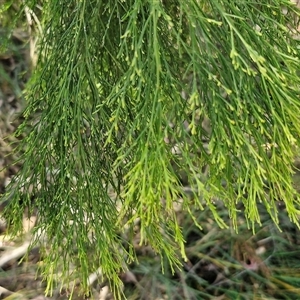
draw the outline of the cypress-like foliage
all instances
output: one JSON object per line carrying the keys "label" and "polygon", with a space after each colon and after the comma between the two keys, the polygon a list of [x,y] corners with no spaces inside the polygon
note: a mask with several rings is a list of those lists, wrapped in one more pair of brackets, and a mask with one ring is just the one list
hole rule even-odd
{"label": "cypress-like foliage", "polygon": [[[149,243],[159,255],[166,256],[174,267],[180,266],[180,256],[185,257],[183,236],[173,206],[180,199],[184,210],[191,211],[191,207],[209,207],[221,228],[229,225],[219,217],[216,202],[222,201],[229,213],[233,225],[237,230],[237,218],[241,211],[251,227],[260,222],[258,203],[264,204],[274,222],[278,224],[277,201],[283,201],[291,221],[298,223],[299,196],[292,183],[293,161],[299,150],[300,139],[299,62],[300,49],[296,31],[299,12],[291,2],[282,0],[255,1],[143,0],[80,0],[48,0],[43,4],[42,33],[38,49],[39,56],[35,72],[26,90],[27,107],[24,112],[25,121],[16,132],[16,136],[25,136],[17,150],[24,166],[6,189],[11,199],[4,214],[14,234],[22,232],[22,217],[25,211],[38,208],[38,223],[34,243],[46,239],[50,247],[45,258],[45,273],[50,291],[55,270],[60,270],[63,280],[68,280],[70,265],[75,264],[84,289],[88,289],[87,282],[88,275],[101,267],[103,274],[109,279],[118,296],[121,282],[118,275],[135,256],[132,240],[137,222],[140,233],[140,244]],[[185,173],[193,193],[192,197],[184,193],[180,173]],[[24,3],[34,9],[34,3],[25,0]]]}

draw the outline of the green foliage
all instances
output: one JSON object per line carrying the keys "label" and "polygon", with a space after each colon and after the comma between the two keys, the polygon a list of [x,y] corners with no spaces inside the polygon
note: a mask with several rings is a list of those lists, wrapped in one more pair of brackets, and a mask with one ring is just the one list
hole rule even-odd
{"label": "green foliage", "polygon": [[[243,211],[250,228],[260,221],[257,203],[263,202],[274,222],[278,223],[276,201],[284,201],[288,215],[293,222],[298,223],[299,196],[292,184],[293,162],[299,146],[300,125],[297,120],[300,114],[299,93],[299,43],[295,36],[296,22],[300,12],[288,1],[208,1],[186,0],[163,1],[65,1],[45,1],[43,9],[43,33],[38,47],[39,57],[36,69],[26,93],[28,104],[24,112],[25,121],[18,129],[16,136],[26,135],[18,149],[23,167],[7,189],[11,199],[5,215],[15,235],[22,231],[22,217],[26,208],[31,213],[36,206],[40,215],[35,242],[41,241],[45,235],[52,247],[44,260],[49,291],[52,283],[51,274],[60,267],[62,279],[66,280],[73,265],[82,276],[83,289],[88,289],[87,276],[100,267],[119,293],[120,280],[118,274],[135,256],[132,244],[136,221],[140,224],[140,244],[149,243],[159,255],[167,257],[173,267],[180,266],[179,251],[185,259],[184,238],[174,211],[174,203],[181,199],[183,208],[197,221],[191,207],[203,210],[205,206],[212,212],[217,223],[223,228],[228,226],[219,214],[215,201],[222,200],[228,210],[233,226],[237,229],[238,208]],[[193,200],[184,192],[178,171],[185,172],[192,188]],[[209,127],[201,126],[208,119]]]}

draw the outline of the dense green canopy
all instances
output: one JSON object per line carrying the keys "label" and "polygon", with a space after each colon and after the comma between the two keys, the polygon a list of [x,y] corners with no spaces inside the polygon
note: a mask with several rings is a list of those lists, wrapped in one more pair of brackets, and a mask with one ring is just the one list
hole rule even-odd
{"label": "dense green canopy", "polygon": [[[185,257],[183,236],[176,218],[174,203],[180,202],[183,210],[191,211],[191,207],[209,207],[221,228],[228,226],[219,216],[219,202],[223,202],[229,213],[233,226],[237,229],[237,217],[245,216],[251,228],[259,219],[258,202],[264,204],[273,220],[277,223],[277,201],[283,201],[290,219],[298,223],[299,195],[292,183],[293,163],[298,153],[300,140],[299,61],[300,49],[296,31],[299,12],[289,1],[271,0],[266,1],[132,0],[127,1],[117,0],[102,1],[94,0],[49,0],[43,3],[41,25],[43,34],[39,37],[37,66],[26,91],[27,106],[24,112],[25,120],[15,135],[24,136],[18,149],[23,167],[7,188],[11,200],[5,215],[14,233],[22,232],[22,219],[25,209],[37,207],[39,220],[36,230],[36,242],[46,242],[52,245],[45,259],[45,273],[50,291],[53,273],[59,269],[64,280],[68,279],[70,264],[74,264],[82,277],[83,288],[87,288],[87,276],[100,267],[115,288],[121,284],[118,274],[135,256],[131,240],[139,230],[141,244],[148,243],[162,256],[166,256],[173,266],[180,266],[180,256]],[[27,12],[34,14],[36,2],[24,1]],[[182,174],[186,176],[191,193],[184,192]]]}

